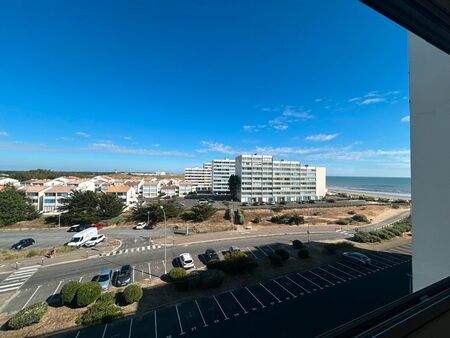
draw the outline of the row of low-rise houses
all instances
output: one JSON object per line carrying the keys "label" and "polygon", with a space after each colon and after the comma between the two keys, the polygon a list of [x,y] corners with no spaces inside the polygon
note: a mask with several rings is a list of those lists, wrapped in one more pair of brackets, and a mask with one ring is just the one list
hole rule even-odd
{"label": "row of low-rise houses", "polygon": [[201,167],[185,168],[185,179],[191,181],[193,188],[198,192],[210,191],[215,194],[229,194],[228,180],[230,176],[234,174],[240,177],[241,183],[238,192],[238,199],[242,202],[285,202],[322,199],[326,193],[326,169],[322,167],[302,166],[299,161],[274,160],[271,155],[252,154],[254,155],[239,155],[234,160],[230,159],[214,160],[210,163],[206,163]]}

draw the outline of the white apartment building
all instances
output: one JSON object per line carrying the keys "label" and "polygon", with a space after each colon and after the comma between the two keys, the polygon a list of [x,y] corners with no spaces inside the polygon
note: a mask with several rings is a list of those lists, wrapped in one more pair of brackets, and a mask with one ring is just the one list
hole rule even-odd
{"label": "white apartment building", "polygon": [[[274,161],[272,155],[256,155],[241,155],[236,158],[236,173],[241,179],[241,186],[238,192],[238,199],[242,202],[291,202],[312,199],[321,199],[325,194],[325,168],[321,168],[317,171],[317,167],[303,167],[308,169],[303,171],[305,178],[302,185],[302,170],[299,161]],[[312,172],[320,177],[315,179],[315,184],[319,183],[319,186],[312,190]],[[302,194],[307,191],[307,195]]]}
{"label": "white apartment building", "polygon": [[327,191],[326,186],[326,167],[313,167],[305,165],[300,167],[301,176],[300,180],[301,186],[301,200],[317,200],[321,199],[325,196]]}
{"label": "white apartment building", "polygon": [[185,168],[185,172],[184,177],[186,181],[191,181],[194,189],[198,192],[205,192],[211,190],[211,179],[212,163],[203,163],[203,167],[199,167]]}
{"label": "white apartment building", "polygon": [[117,186],[115,185],[111,185],[107,187],[106,188],[105,193],[108,194],[113,194],[119,197],[123,200],[127,208],[136,202],[137,202],[137,198],[135,190],[132,186],[122,185]]}
{"label": "white apartment building", "polygon": [[235,175],[235,160],[227,159],[218,159],[212,161],[212,173],[211,177],[212,185],[212,192],[216,194],[229,194],[229,188],[228,181],[231,175]]}
{"label": "white apartment building", "polygon": [[144,198],[154,198],[158,197],[159,191],[159,185],[158,181],[146,181],[142,186],[142,193]]}
{"label": "white apartment building", "polygon": [[143,184],[144,184],[144,180],[143,179],[141,180],[135,180],[126,182],[126,185],[131,186],[134,188],[136,193],[139,194],[141,193]]}
{"label": "white apartment building", "polygon": [[5,185],[12,185],[16,186],[20,185],[20,182],[18,180],[10,178],[0,178],[0,186]]}
{"label": "white apartment building", "polygon": [[193,189],[192,182],[188,181],[180,181],[178,184],[178,192],[179,196],[185,196],[193,191]]}
{"label": "white apartment building", "polygon": [[92,180],[80,179],[72,179],[66,183],[66,186],[71,187],[78,190],[83,191],[95,191],[96,187],[95,182],[91,181]]}
{"label": "white apartment building", "polygon": [[23,191],[30,202],[36,209],[36,210],[40,212],[43,211],[44,195],[46,194],[44,194],[47,190],[51,189],[50,187],[42,186],[23,186],[18,188],[19,190]]}
{"label": "white apartment building", "polygon": [[175,196],[178,194],[178,187],[174,185],[165,185],[160,187],[160,192],[162,195],[170,197]]}
{"label": "white apartment building", "polygon": [[50,188],[44,192],[43,209],[43,213],[54,213],[58,212],[58,208],[62,205],[62,199],[67,198],[74,188],[70,187],[62,186],[55,186]]}

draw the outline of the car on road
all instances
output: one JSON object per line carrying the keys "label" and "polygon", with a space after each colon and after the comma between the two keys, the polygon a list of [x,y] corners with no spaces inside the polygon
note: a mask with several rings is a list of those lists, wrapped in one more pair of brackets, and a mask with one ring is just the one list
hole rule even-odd
{"label": "car on road", "polygon": [[217,253],[214,249],[210,248],[206,249],[204,256],[207,263],[208,262],[212,260],[219,260],[219,257]]}
{"label": "car on road", "polygon": [[137,225],[135,225],[133,229],[138,230],[142,230],[146,229],[147,225],[147,223],[143,222],[138,223]]}
{"label": "car on road", "polygon": [[195,268],[194,267],[194,262],[191,255],[188,253],[182,253],[179,257],[180,262],[182,267],[185,269]]}
{"label": "car on road", "polygon": [[123,265],[119,271],[117,273],[116,283],[115,283],[117,287],[125,286],[129,284],[131,280],[132,269],[130,265]]}
{"label": "car on road", "polygon": [[229,249],[229,253],[238,252],[240,252],[240,248],[236,246],[231,246]]}
{"label": "car on road", "polygon": [[91,247],[95,246],[105,240],[106,238],[103,234],[99,234],[99,235],[92,237],[87,241],[84,244],[85,247]]}
{"label": "car on road", "polygon": [[77,225],[73,225],[66,231],[71,232],[78,232],[82,231],[91,227],[91,225],[87,224],[75,224]]}
{"label": "car on road", "polygon": [[248,202],[244,202],[240,205],[243,206],[249,206],[249,203]]}
{"label": "car on road", "polygon": [[27,238],[19,241],[11,246],[11,249],[18,250],[20,250],[29,246],[33,245],[35,242],[35,240],[31,238]]}
{"label": "car on road", "polygon": [[272,205],[272,206],[277,204],[273,201],[271,201],[267,203],[269,204],[267,205]]}
{"label": "car on road", "polygon": [[371,259],[367,256],[359,252],[345,252],[343,253],[342,254],[342,258],[346,261],[360,265],[371,265]]}
{"label": "car on road", "polygon": [[205,205],[209,204],[208,200],[204,199],[200,199],[198,203],[200,205]]}
{"label": "car on road", "polygon": [[111,268],[103,268],[102,270],[101,268],[99,275],[95,278],[95,282],[96,280],[104,290],[109,288],[110,284],[111,284],[112,276],[113,273]]}

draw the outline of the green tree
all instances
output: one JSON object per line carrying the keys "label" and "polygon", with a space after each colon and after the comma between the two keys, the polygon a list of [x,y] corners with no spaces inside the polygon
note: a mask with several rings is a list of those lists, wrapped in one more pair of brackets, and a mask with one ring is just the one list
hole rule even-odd
{"label": "green tree", "polygon": [[174,204],[174,203],[169,202],[167,203],[160,203],[134,207],[131,216],[131,220],[135,221],[146,222],[148,219],[150,224],[155,224],[164,220],[164,214],[161,208],[163,205],[167,219],[178,217],[182,213],[184,209]]}
{"label": "green tree", "polygon": [[195,205],[195,206],[191,208],[191,209],[184,212],[181,216],[182,219],[186,221],[201,222],[206,220],[213,216],[217,210],[217,209],[213,207],[210,205]]}
{"label": "green tree", "polygon": [[228,183],[230,194],[232,199],[235,200],[237,199],[237,195],[241,185],[241,180],[239,176],[237,175],[231,175],[228,181]]}
{"label": "green tree", "polygon": [[0,192],[0,227],[13,224],[20,221],[29,220],[33,219],[38,217],[38,213],[34,207],[29,201],[26,197],[24,192],[18,190],[12,186],[8,185],[3,188]]}
{"label": "green tree", "polygon": [[123,200],[117,196],[113,194],[100,193],[96,196],[98,196],[98,214],[101,220],[113,218],[118,216],[122,213],[125,206]]}

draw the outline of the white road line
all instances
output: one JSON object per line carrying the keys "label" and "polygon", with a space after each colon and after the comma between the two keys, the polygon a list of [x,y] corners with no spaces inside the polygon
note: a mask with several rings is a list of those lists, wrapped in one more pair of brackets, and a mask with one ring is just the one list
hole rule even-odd
{"label": "white road line", "polygon": [[253,255],[255,259],[259,259],[257,257],[253,252],[253,250],[252,252],[248,246],[247,249],[252,255]]}
{"label": "white road line", "polygon": [[337,262],[336,263],[338,264],[354,271],[358,273],[359,275],[357,276],[361,277],[361,275],[366,275],[366,273],[362,272],[359,270],[357,270],[343,263]]}
{"label": "white road line", "polygon": [[17,282],[19,283],[13,283],[5,285],[1,285],[0,288],[0,289],[9,287],[18,285],[22,285],[24,283],[20,282]]}
{"label": "white road line", "polygon": [[83,277],[82,275],[79,279],[79,283],[81,283],[81,282],[83,278]]}
{"label": "white road line", "polygon": [[289,277],[287,276],[283,276],[294,284],[301,288],[303,290],[307,293],[310,293],[310,291],[309,291],[305,288],[293,280]]}
{"label": "white road line", "polygon": [[152,249],[156,249],[156,245],[152,245]]}
{"label": "white road line", "polygon": [[128,253],[129,249],[127,248],[124,253]]}
{"label": "white road line", "polygon": [[39,285],[33,293],[28,300],[24,305],[22,308],[23,309],[28,305],[31,300],[40,288],[41,286]]}
{"label": "white road line", "polygon": [[23,267],[19,268],[19,270],[27,270],[32,269],[36,270],[41,266],[39,265],[35,265],[31,266]]}
{"label": "white road line", "polygon": [[14,287],[13,287],[5,289],[0,290],[0,293],[10,291],[15,290],[20,288],[20,286],[16,286]]}
{"label": "white road line", "polygon": [[305,279],[312,284],[316,286],[320,289],[323,289],[323,287],[322,287],[309,279],[308,278],[304,276],[299,273],[296,274]]}
{"label": "white road line", "polygon": [[356,278],[354,276],[348,273],[347,272],[337,268],[338,267],[336,267],[332,265],[326,265],[333,269],[345,274],[346,275],[350,276],[348,278],[348,280],[354,279],[352,278]]}
{"label": "white road line", "polygon": [[376,253],[378,254],[372,253],[370,254],[375,256],[390,262],[394,264],[398,264],[404,261],[403,259],[395,258],[396,257],[391,257],[391,259],[386,258],[386,256],[382,254]]}
{"label": "white road line", "polygon": [[263,251],[265,250],[263,250],[259,247],[254,247],[260,251],[267,257],[269,255],[265,252]]}
{"label": "white road line", "polygon": [[271,295],[280,303],[283,302],[278,298],[270,291],[262,284],[261,283],[257,283],[261,286]]}
{"label": "white road line", "polygon": [[133,266],[132,269],[132,283],[134,283],[135,279],[135,266]]}
{"label": "white road line", "polygon": [[394,263],[382,258],[383,257],[375,257],[374,255],[370,255],[371,259],[379,264],[383,265],[385,268],[395,266],[393,265],[399,264],[396,262]]}
{"label": "white road line", "polygon": [[103,331],[102,338],[106,337],[105,336],[108,324],[105,324],[104,330]]}
{"label": "white road line", "polygon": [[228,320],[229,319],[226,315],[218,301],[216,297],[214,295],[213,297],[220,309],[224,316],[225,320]]}
{"label": "white road line", "polygon": [[137,249],[136,247],[136,252],[139,252],[140,250],[139,246]]}
{"label": "white road line", "polygon": [[385,269],[386,266],[384,266],[378,263],[379,262],[375,263],[374,264],[374,260],[371,260],[371,263],[369,263],[377,269],[377,271],[384,269]]}
{"label": "white road line", "polygon": [[196,299],[195,302],[201,317],[204,324],[204,327],[208,326],[208,325],[205,320],[200,308],[198,303]]}
{"label": "white road line", "polygon": [[134,252],[134,248],[131,248],[130,251],[132,254]]}
{"label": "white road line", "polygon": [[297,298],[297,296],[291,292],[277,281],[277,280],[274,279],[273,281],[283,289],[290,294],[293,298]]}
{"label": "white road line", "polygon": [[266,247],[268,247],[272,252],[276,252],[275,251],[270,245],[266,245]]}
{"label": "white road line", "polygon": [[178,307],[179,306],[175,305],[177,315],[180,328],[180,335],[182,335],[186,333],[183,330],[183,328],[181,322],[180,317],[178,309]]}
{"label": "white road line", "polygon": [[248,287],[245,287],[245,288],[253,297],[262,307],[263,308],[267,307],[248,289]]}
{"label": "white road line", "polygon": [[152,276],[151,273],[151,264],[152,263],[148,262],[149,277],[150,280]]}
{"label": "white road line", "polygon": [[53,293],[52,294],[49,299],[49,302],[52,301],[53,298],[57,292],[59,288],[62,283],[62,281],[60,281],[57,286]]}
{"label": "white road line", "polygon": [[310,270],[308,271],[313,274],[326,282],[332,285],[336,285],[334,283],[323,277],[317,274]]}
{"label": "white road line", "polygon": [[133,319],[132,317],[130,321],[129,333],[128,338],[131,338],[132,329]]}
{"label": "white road line", "polygon": [[79,338],[78,337],[80,333],[80,331],[78,331],[75,337],[75,338]]}
{"label": "white road line", "polygon": [[37,271],[35,270],[31,271],[19,271],[15,272],[10,276],[30,276],[32,275]]}
{"label": "white road line", "polygon": [[244,312],[244,314],[247,314],[248,313],[236,297],[232,291],[228,292],[230,293],[242,309]]}
{"label": "white road line", "polygon": [[3,283],[12,281],[25,280],[27,279],[31,276],[11,276],[5,279],[0,283]]}
{"label": "white road line", "polygon": [[401,254],[411,255],[411,249],[393,248],[395,249],[390,249],[389,252]]}
{"label": "white road line", "polygon": [[156,311],[154,311],[154,316],[155,332],[155,338],[159,337],[158,336],[157,327],[157,318]]}
{"label": "white road line", "polygon": [[324,268],[319,267],[317,268],[331,275],[340,280],[339,282],[338,280],[338,284],[340,281],[345,282],[346,280],[334,274],[329,271],[322,269]]}
{"label": "white road line", "polygon": [[148,251],[149,250],[152,248],[149,246],[146,247]]}

